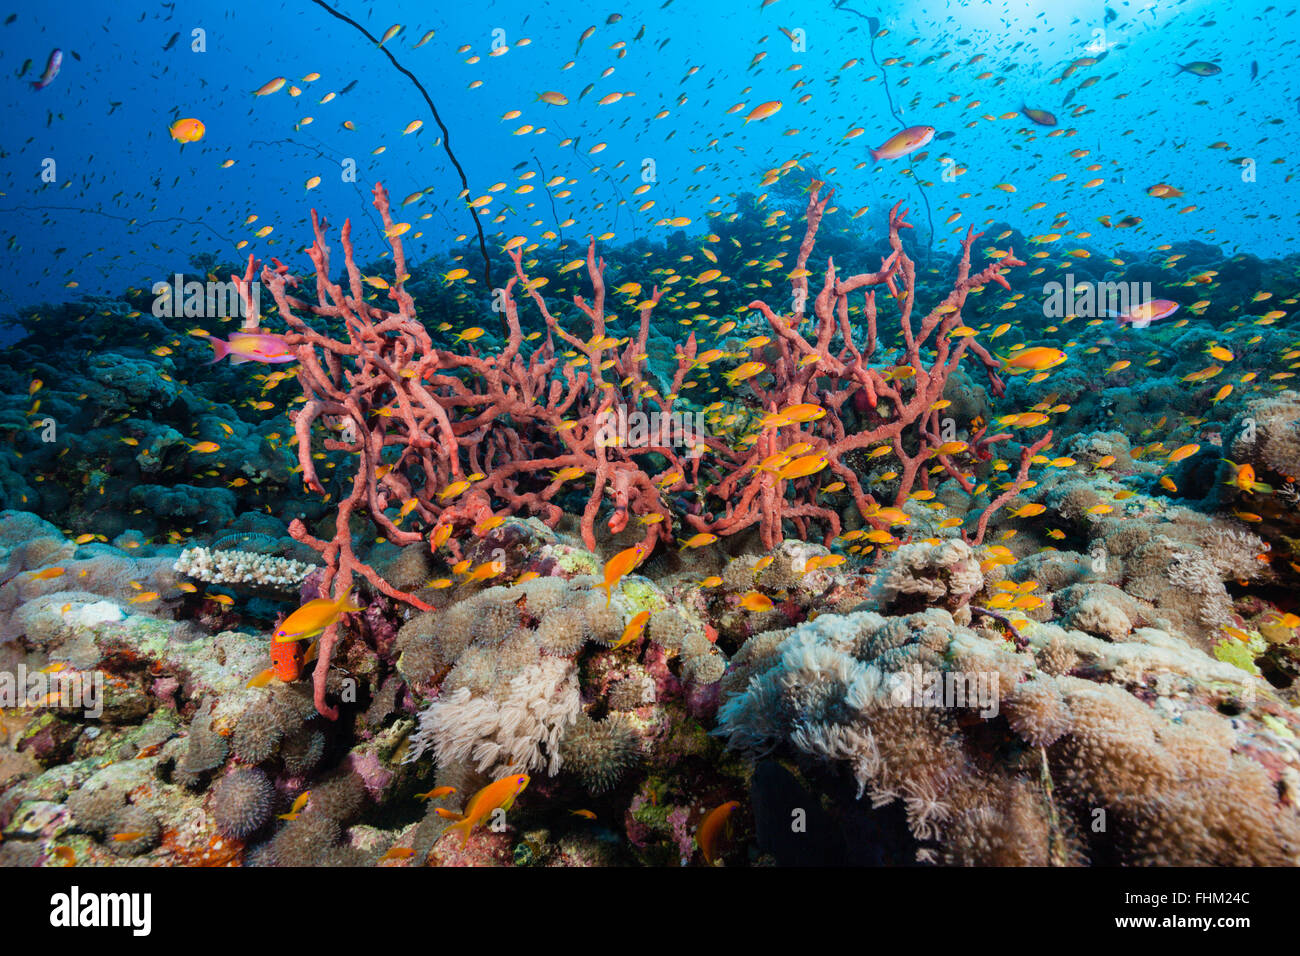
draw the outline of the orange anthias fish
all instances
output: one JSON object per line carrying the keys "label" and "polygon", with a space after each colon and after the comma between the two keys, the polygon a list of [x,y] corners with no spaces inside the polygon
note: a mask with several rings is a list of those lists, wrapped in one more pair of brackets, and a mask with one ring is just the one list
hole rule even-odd
{"label": "orange anthias fish", "polygon": [[453,529],[453,525],[449,523],[440,526],[430,533],[429,538],[431,550],[435,551],[450,539]]}
{"label": "orange anthias fish", "polygon": [[459,830],[462,835],[462,847],[467,845],[470,834],[474,828],[487,818],[497,809],[508,811],[516,798],[527,786],[530,779],[527,774],[511,774],[481,789],[470,798],[464,813],[457,817],[458,821],[446,830],[444,834]]}
{"label": "orange anthias fish", "polygon": [[172,138],[183,145],[189,143],[196,142],[202,138],[205,132],[205,126],[200,120],[193,118],[183,118],[175,121],[169,128],[169,133]]}
{"label": "orange anthias fish", "polygon": [[608,561],[605,566],[603,582],[595,586],[607,593],[607,608],[612,600],[612,588],[641,561],[648,551],[648,546],[642,542],[632,547],[620,552]]}
{"label": "orange anthias fish", "polygon": [[1234,486],[1245,492],[1250,493],[1260,492],[1269,493],[1273,490],[1270,485],[1256,480],[1256,474],[1253,466],[1248,463],[1239,465],[1227,459],[1221,459],[1232,467],[1233,472],[1224,483]]}
{"label": "orange anthias fish", "polygon": [[928,126],[913,126],[905,129],[892,136],[878,148],[869,150],[872,159],[878,161],[882,159],[895,159],[906,155],[928,144],[933,138],[936,131],[934,127]]}
{"label": "orange anthias fish", "polygon": [[318,635],[335,623],[342,614],[360,611],[365,608],[353,603],[351,591],[336,601],[325,598],[318,598],[305,604],[289,615],[274,633],[273,642],[290,642],[301,641]]}
{"label": "orange anthias fish", "polygon": [[641,635],[650,616],[649,610],[642,610],[629,621],[620,639],[609,648],[613,650],[618,649],[638,639]]}
{"label": "orange anthias fish", "polygon": [[1200,444],[1188,444],[1180,447],[1169,453],[1167,459],[1170,463],[1181,461],[1197,453],[1200,449]]}
{"label": "orange anthias fish", "polygon": [[818,472],[828,466],[829,460],[825,451],[794,459],[779,469],[776,475],[783,480],[791,480],[809,476]]}
{"label": "orange anthias fish", "polygon": [[747,116],[744,122],[746,125],[750,122],[767,118],[773,115],[781,109],[783,104],[778,100],[763,103],[753,109]]}
{"label": "orange anthias fish", "polygon": [[425,793],[415,795],[416,799],[426,800],[430,800],[445,796],[455,792],[457,788],[453,786],[439,786]]}
{"label": "orange anthias fish", "polygon": [[732,800],[724,803],[707,814],[702,821],[696,833],[696,840],[707,863],[712,864],[717,858],[718,841],[729,820],[731,813],[739,806],[739,802]]}
{"label": "orange anthias fish", "polygon": [[1003,369],[1010,368],[1041,371],[1060,365],[1066,361],[1067,355],[1063,351],[1048,347],[1032,347],[1018,352],[1004,360]]}
{"label": "orange anthias fish", "polygon": [[289,684],[300,677],[305,666],[317,658],[320,641],[316,640],[306,647],[304,652],[302,642],[271,642],[270,647],[271,666],[260,672],[246,684],[246,688],[266,687],[273,678]]}
{"label": "orange anthias fish", "polygon": [[213,337],[207,338],[215,353],[212,363],[216,363],[229,354],[232,358],[232,363],[236,364],[251,361],[267,364],[281,364],[296,361],[295,357],[281,335],[266,333],[249,333],[238,332],[230,334],[228,341]]}

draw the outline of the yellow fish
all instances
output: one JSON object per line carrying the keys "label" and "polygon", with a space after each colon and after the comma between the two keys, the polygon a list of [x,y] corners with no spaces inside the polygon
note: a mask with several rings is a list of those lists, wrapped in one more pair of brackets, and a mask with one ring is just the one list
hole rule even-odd
{"label": "yellow fish", "polygon": [[444,834],[458,830],[462,835],[462,847],[467,845],[471,831],[497,809],[509,810],[517,796],[526,788],[530,779],[527,774],[511,774],[482,788],[471,797],[463,814],[459,816],[458,821],[447,829]]}
{"label": "yellow fish", "polygon": [[777,473],[778,477],[784,480],[790,480],[809,476],[818,472],[829,465],[828,454],[824,451],[818,453],[797,458],[780,468]]}
{"label": "yellow fish", "polygon": [[643,543],[639,543],[634,546],[618,553],[605,564],[603,582],[595,586],[605,591],[607,598],[607,608],[612,600],[612,588],[641,561],[648,551],[648,546]]}
{"label": "yellow fish", "polygon": [[303,640],[316,636],[338,621],[342,614],[364,610],[362,606],[353,603],[350,591],[336,601],[325,598],[319,598],[308,602],[289,615],[274,632],[273,641],[282,643]]}
{"label": "yellow fish", "polygon": [[618,649],[636,640],[641,636],[650,615],[649,610],[642,610],[629,621],[620,639],[612,645],[610,649]]}
{"label": "yellow fish", "polygon": [[1003,369],[1011,368],[1040,371],[1054,367],[1063,363],[1067,360],[1067,356],[1062,350],[1046,347],[1033,347],[1021,351],[1003,360]]}

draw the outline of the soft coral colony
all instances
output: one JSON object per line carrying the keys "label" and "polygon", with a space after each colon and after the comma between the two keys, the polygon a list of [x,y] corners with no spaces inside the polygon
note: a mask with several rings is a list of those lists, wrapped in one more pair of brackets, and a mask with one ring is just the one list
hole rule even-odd
{"label": "soft coral colony", "polygon": [[[356,471],[339,507],[334,538],[322,541],[295,520],[289,533],[321,553],[327,566],[321,589],[345,595],[358,573],[381,593],[424,611],[430,605],[384,580],[353,552],[350,518],[363,511],[396,546],[444,543],[459,558],[459,534],[484,536],[505,517],[533,513],[554,529],[565,515],[556,499],[568,482],[591,479],[580,527],[584,544],[595,551],[597,520],[617,536],[636,519],[644,552],[693,533],[700,542],[758,527],[764,547],[773,548],[791,531],[802,539],[818,531],[828,544],[842,532],[841,516],[824,489],[838,481],[870,527],[882,532],[910,520],[900,509],[916,488],[929,490],[931,469],[956,478],[968,492],[976,479],[966,463],[991,459],[989,447],[1011,436],[976,433],[969,443],[941,439],[944,385],[969,351],[982,364],[995,397],[1003,393],[998,361],[968,335],[955,336],[968,295],[993,282],[1009,290],[1004,271],[1025,264],[1010,254],[972,275],[970,251],[979,234],[967,230],[951,293],[916,322],[916,265],[904,250],[901,233],[911,227],[898,205],[889,213],[889,253],[877,271],[843,277],[830,260],[808,316],[809,266],[828,196],[813,182],[807,208],[807,225],[792,277],[793,312],[783,316],[762,301],[751,302],[771,334],[748,340],[738,372],[766,416],[755,440],[732,442],[702,433],[653,434],[647,443],[633,443],[609,435],[610,422],[630,411],[662,421],[682,413],[682,386],[692,372],[723,356],[700,351],[694,333],[676,347],[670,392],[661,393],[649,384],[647,341],[662,292],[657,286],[640,306],[636,334],[618,338],[610,334],[603,263],[591,239],[585,259],[592,297],[574,296],[581,336],[564,327],[525,270],[522,249],[508,250],[515,269],[500,298],[507,343],[496,354],[436,349],[405,286],[406,260],[385,189],[377,184],[373,198],[391,245],[394,278],[387,284],[396,312],[368,304],[347,221],[341,231],[346,287],[333,280],[326,229],[313,209],[316,304],[292,295],[299,282],[282,263],[264,267],[261,276],[286,324],[307,402],[294,418],[303,481],[323,495],[313,456],[312,427],[322,420],[331,425],[323,447],[355,454]],[[885,506],[864,486],[849,460],[853,452],[889,447],[902,463],[895,498]],[[885,366],[877,335],[879,288],[898,306],[903,355]],[[545,340],[525,355],[520,298],[531,303],[546,325]],[[973,540],[981,541],[991,511],[1015,494],[1015,482],[977,521]],[[343,325],[346,340],[312,326],[304,314]],[[862,343],[850,315],[850,296],[861,292]],[[1031,457],[1050,441],[1050,432],[1022,455],[1021,482]],[[320,656],[328,663],[337,625],[324,635]],[[557,339],[583,358],[566,362],[557,352]],[[324,667],[317,669],[318,703],[323,710]],[[411,513],[413,528],[398,524]]]}

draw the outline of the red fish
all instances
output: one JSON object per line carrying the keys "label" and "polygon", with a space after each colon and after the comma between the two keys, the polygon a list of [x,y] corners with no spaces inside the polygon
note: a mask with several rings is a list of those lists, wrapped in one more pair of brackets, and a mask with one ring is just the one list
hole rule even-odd
{"label": "red fish", "polygon": [[288,683],[297,680],[304,665],[305,651],[305,645],[301,642],[281,642],[271,641],[270,646],[270,655],[272,663],[271,672],[278,680]]}
{"label": "red fish", "polygon": [[1171,300],[1159,299],[1153,299],[1138,305],[1122,315],[1116,316],[1116,320],[1120,325],[1129,324],[1134,328],[1145,328],[1153,322],[1173,315],[1179,308],[1179,303]]}
{"label": "red fish", "polygon": [[906,155],[928,144],[933,138],[936,132],[934,127],[928,126],[913,126],[896,133],[878,148],[869,150],[872,159],[876,161],[883,159],[895,159]]}
{"label": "red fish", "polygon": [[230,335],[228,341],[213,337],[208,338],[214,352],[213,364],[228,355],[232,356],[232,363],[237,364],[248,361],[253,361],[268,364],[280,364],[296,361],[295,357],[281,335],[266,333],[251,333],[237,332]]}
{"label": "red fish", "polygon": [[50,54],[44,71],[39,81],[34,81],[30,84],[33,90],[40,90],[46,87],[56,78],[60,71],[64,53],[56,47]]}

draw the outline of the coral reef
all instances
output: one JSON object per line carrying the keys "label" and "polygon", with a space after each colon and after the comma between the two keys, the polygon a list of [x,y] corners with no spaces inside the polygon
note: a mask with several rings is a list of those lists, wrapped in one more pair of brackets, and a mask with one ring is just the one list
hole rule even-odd
{"label": "coral reef", "polygon": [[[955,255],[926,255],[901,205],[839,229],[831,188],[815,179],[804,194],[782,181],[787,255],[754,255],[740,240],[769,225],[762,201],[746,196],[697,243],[688,235],[626,247],[569,244],[565,266],[543,246],[509,246],[511,273],[499,291],[455,284],[450,264],[408,262],[386,190],[373,191],[389,249],[365,264],[345,223],[337,257],[314,210],[308,272],[249,256],[235,285],[261,280],[275,304],[246,328],[280,323],[293,366],[207,365],[218,328],[150,315],[140,291],[25,314],[25,333],[0,362],[0,676],[23,675],[35,689],[0,712],[0,863],[11,865],[529,866],[646,865],[1295,865],[1300,862],[1300,603],[1300,441],[1293,333],[1247,303],[1296,304],[1294,266],[1182,242],[1156,258],[1084,245],[1069,268],[1092,281],[1158,281],[1181,311],[1168,322],[1142,330],[1067,312],[1048,320],[1005,291],[1026,250],[1048,279],[1064,269],[1009,223],[963,232]],[[300,604],[350,594],[356,608],[295,645],[292,674],[271,668],[270,636]],[[444,839],[477,792],[508,773],[531,778],[504,816]],[[806,811],[810,829],[794,838],[792,811]],[[789,281],[788,301],[766,275],[780,269]]]}
{"label": "coral reef", "polygon": [[[823,469],[846,485],[864,520],[883,529],[881,505],[844,459],[876,444],[891,448],[903,463],[895,504],[930,481],[922,466],[934,459],[966,489],[974,479],[956,463],[960,451],[979,459],[1010,434],[975,435],[972,444],[941,442],[936,403],[968,350],[985,365],[994,395],[1004,391],[991,353],[968,336],[952,337],[971,291],[992,282],[1009,289],[1003,271],[1025,264],[1010,255],[972,275],[969,255],[979,233],[967,230],[952,291],[914,326],[916,266],[903,247],[901,232],[911,227],[897,205],[889,216],[889,252],[878,271],[839,278],[832,262],[814,302],[814,338],[800,333],[808,296],[807,267],[830,195],[814,182],[806,209],[807,227],[792,288],[798,307],[790,323],[761,301],[749,303],[769,324],[771,349],[753,348],[746,386],[771,420],[739,447],[695,431],[657,426],[637,441],[625,434],[628,412],[663,424],[690,406],[675,400],[688,373],[719,356],[702,357],[693,334],[677,349],[672,391],[663,394],[646,386],[650,319],[662,293],[656,288],[640,306],[637,335],[621,340],[608,334],[602,261],[590,242],[585,260],[593,301],[573,300],[592,330],[586,341],[564,329],[525,272],[520,251],[510,251],[516,273],[505,285],[502,303],[507,342],[497,354],[436,349],[405,286],[406,257],[393,225],[388,193],[377,184],[374,201],[390,237],[396,279],[387,287],[396,313],[366,303],[348,221],[341,232],[348,288],[330,279],[330,249],[321,220],[313,210],[314,241],[309,252],[316,274],[316,304],[290,294],[300,283],[282,262],[260,273],[289,329],[284,340],[297,360],[306,402],[293,420],[305,486],[324,495],[313,457],[312,427],[322,419],[339,423],[340,437],[325,437],[324,449],[355,455],[356,479],[338,507],[333,538],[318,538],[296,519],[290,534],[320,553],[328,567],[320,590],[337,597],[351,589],[354,573],[387,596],[428,611],[426,600],[395,587],[355,554],[350,519],[362,510],[396,546],[447,540],[456,554],[455,530],[483,529],[512,514],[534,512],[554,528],[565,513],[554,501],[567,481],[589,475],[594,483],[582,510],[581,533],[588,550],[596,548],[595,523],[608,491],[613,500],[606,526],[616,536],[639,517],[647,550],[670,538],[678,521],[702,536],[732,535],[756,525],[767,549],[780,543],[787,522],[804,536],[816,522],[829,542],[841,529],[840,513],[817,502]],[[905,351],[895,368],[909,370],[906,387],[872,364],[878,349],[876,286],[898,299]],[[515,286],[519,284],[545,322],[546,340],[526,353]],[[850,293],[865,290],[866,343],[856,345],[848,317]],[[664,502],[664,495],[693,495],[714,512],[696,508],[677,515]],[[308,324],[302,314],[347,328],[346,342]],[[988,519],[1013,493],[989,502],[978,522],[975,540],[981,542]],[[401,503],[399,518],[413,512],[424,528],[405,529],[387,512]],[[323,634],[320,655],[328,663],[338,636],[333,624]],[[560,367],[557,338],[583,357]],[[1033,455],[1051,434],[1022,453],[1021,481]],[[651,453],[663,466],[645,470]],[[920,445],[907,451],[903,434]]]}

